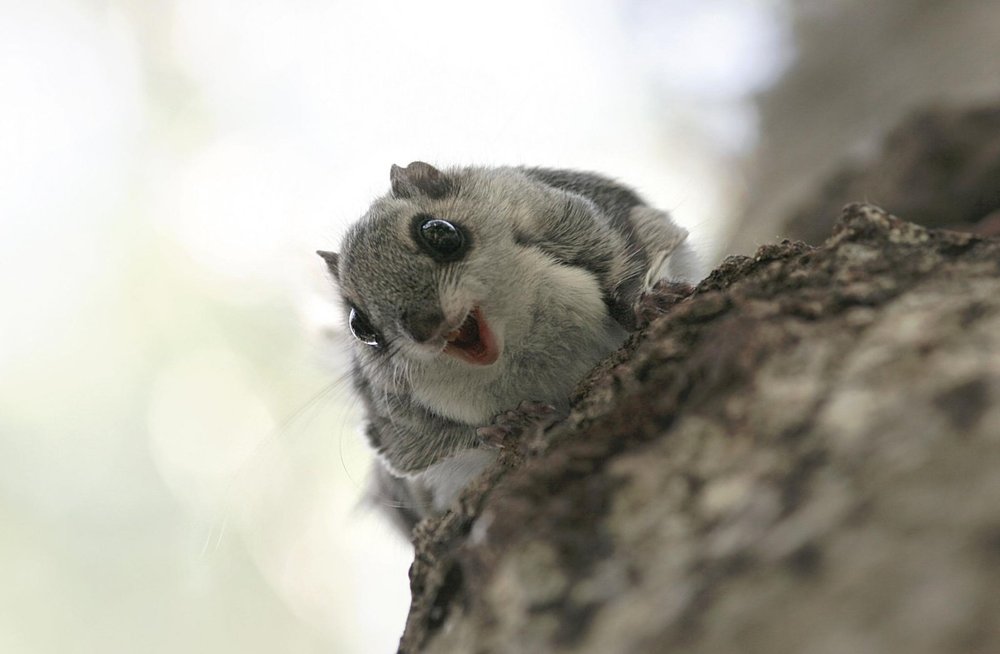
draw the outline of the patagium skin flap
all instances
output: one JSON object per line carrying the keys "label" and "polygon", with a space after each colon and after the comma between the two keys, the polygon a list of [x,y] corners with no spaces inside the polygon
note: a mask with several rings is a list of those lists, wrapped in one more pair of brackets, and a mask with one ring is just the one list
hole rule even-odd
{"label": "patagium skin flap", "polygon": [[352,378],[366,409],[366,434],[379,456],[373,500],[390,507],[401,524],[408,527],[421,517],[445,510],[464,486],[495,458],[495,451],[484,447],[476,431],[526,401],[565,410],[572,387],[601,359],[616,349],[641,322],[639,307],[643,296],[658,279],[687,282],[697,279],[695,255],[686,241],[687,233],[664,212],[648,206],[634,191],[600,175],[577,171],[511,167],[438,169],[420,161],[391,167],[389,193],[377,199],[345,236],[339,253],[321,251],[342,300],[345,319],[354,339]]}

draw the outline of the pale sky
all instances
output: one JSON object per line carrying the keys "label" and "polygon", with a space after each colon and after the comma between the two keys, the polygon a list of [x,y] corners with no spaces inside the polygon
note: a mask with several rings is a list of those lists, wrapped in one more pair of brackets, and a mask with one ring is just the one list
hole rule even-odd
{"label": "pale sky", "polygon": [[343,360],[314,335],[339,320],[315,248],[336,249],[340,233],[387,184],[390,163],[532,164],[600,170],[636,186],[656,205],[670,210],[709,250],[725,227],[735,184],[730,158],[753,146],[755,118],[748,96],[776,79],[791,53],[779,3],[762,1],[515,1],[505,3],[176,0],[157,2],[60,0],[4,1],[0,6],[0,295],[6,308],[0,324],[0,512],[6,516],[0,546],[0,652],[131,651],[393,652],[408,606],[408,550],[374,514],[356,508],[369,456],[357,431],[360,418],[341,382]]}

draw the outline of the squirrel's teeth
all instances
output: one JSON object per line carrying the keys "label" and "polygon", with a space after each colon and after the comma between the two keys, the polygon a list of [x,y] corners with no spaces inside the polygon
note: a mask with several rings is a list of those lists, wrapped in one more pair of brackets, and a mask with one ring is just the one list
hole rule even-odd
{"label": "squirrel's teeth", "polygon": [[459,328],[446,335],[447,341],[444,352],[475,365],[490,365],[498,359],[500,352],[496,339],[487,321],[483,317],[479,308],[475,306]]}
{"label": "squirrel's teeth", "polygon": [[448,343],[462,347],[467,347],[475,344],[479,339],[479,335],[478,322],[476,318],[476,312],[472,311],[467,316],[460,326],[446,335],[446,339]]}

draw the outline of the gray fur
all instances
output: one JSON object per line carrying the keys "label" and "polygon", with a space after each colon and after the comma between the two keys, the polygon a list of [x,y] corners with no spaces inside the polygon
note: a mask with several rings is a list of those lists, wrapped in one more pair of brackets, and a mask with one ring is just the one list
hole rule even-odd
{"label": "gray fur", "polygon": [[[693,281],[697,274],[685,231],[673,223],[667,213],[648,207],[635,192],[598,174],[534,168],[455,168],[441,171],[417,161],[404,168],[392,167],[392,193],[377,199],[345,237],[339,256],[324,253],[346,305],[362,310],[384,339],[380,348],[355,343],[353,379],[367,413],[367,434],[383,465],[376,477],[379,495],[402,512],[401,524],[411,525],[417,518],[444,510],[462,488],[493,459],[490,452],[479,447],[475,430],[526,399],[566,409],[572,388],[598,361],[616,349],[637,324],[636,309],[642,294],[664,269],[672,280]],[[445,333],[457,327],[473,307],[478,305],[501,345],[501,357],[491,365],[473,365],[443,353]],[[462,260],[444,264],[435,261],[415,243],[410,224],[416,214],[426,214],[461,225],[472,243]]]}

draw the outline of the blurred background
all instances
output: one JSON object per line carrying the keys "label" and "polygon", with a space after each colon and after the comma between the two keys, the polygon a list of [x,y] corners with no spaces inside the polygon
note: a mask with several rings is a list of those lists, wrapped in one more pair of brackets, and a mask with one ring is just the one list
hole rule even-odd
{"label": "blurred background", "polygon": [[562,0],[481,4],[427,0],[418,3],[321,0],[0,0],[0,652],[393,652],[407,611],[409,546],[367,508],[356,508],[370,459],[358,430],[359,412],[344,381],[346,336],[316,248],[336,250],[343,231],[388,184],[388,166],[419,159],[438,164],[532,164],[597,169],[631,183],[690,229],[709,263],[780,236],[775,220],[845,157],[869,147],[901,116],[923,102],[995,97],[1000,90],[1000,6],[991,1]]}

